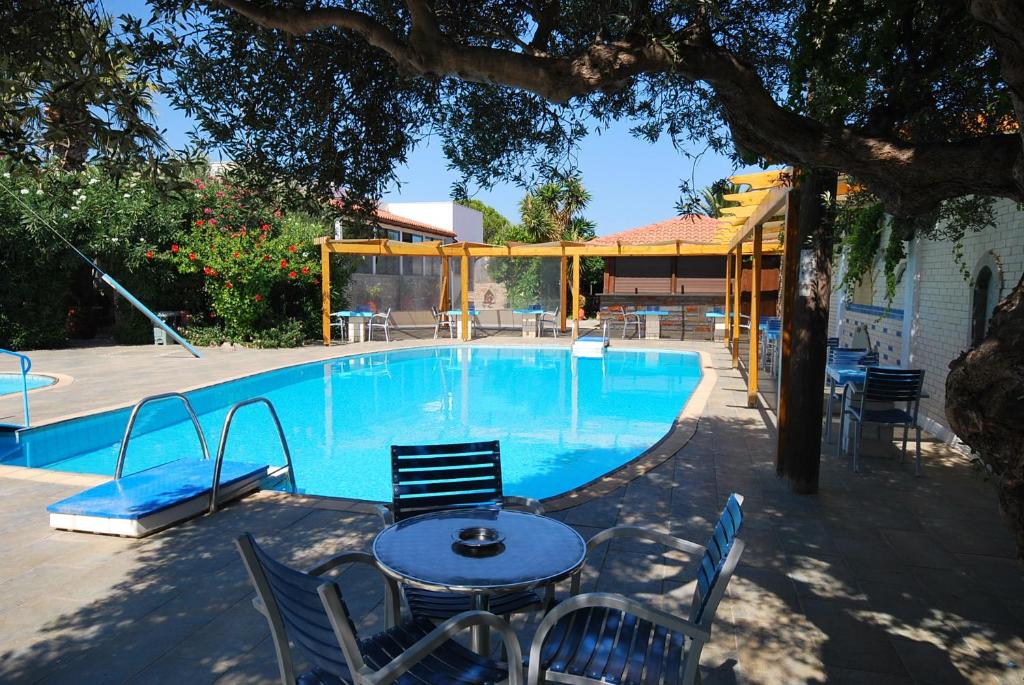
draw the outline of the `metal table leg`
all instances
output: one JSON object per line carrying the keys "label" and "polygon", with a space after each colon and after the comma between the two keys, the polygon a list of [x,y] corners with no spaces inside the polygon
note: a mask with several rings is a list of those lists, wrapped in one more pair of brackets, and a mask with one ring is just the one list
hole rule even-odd
{"label": "metal table leg", "polygon": [[[471,648],[477,655],[486,656],[490,655],[489,632],[489,628],[485,625],[478,625],[471,626]],[[474,608],[480,610],[489,611],[489,596],[482,593],[477,593],[473,595],[474,601]]]}

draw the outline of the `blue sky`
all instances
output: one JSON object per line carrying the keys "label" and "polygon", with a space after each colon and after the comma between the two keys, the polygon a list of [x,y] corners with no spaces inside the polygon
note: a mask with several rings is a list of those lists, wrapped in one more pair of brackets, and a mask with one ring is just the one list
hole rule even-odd
{"label": "blue sky", "polygon": [[[585,139],[577,153],[577,162],[585,187],[592,193],[592,202],[584,214],[597,223],[597,234],[603,235],[669,218],[676,214],[675,206],[680,197],[679,184],[681,179],[692,179],[692,185],[699,189],[732,173],[731,161],[708,150],[695,164],[664,138],[653,144],[631,136],[628,123],[621,122],[598,134],[593,133]],[[439,141],[428,140],[413,151],[407,163],[397,171],[402,187],[389,189],[384,201],[434,201],[447,199],[458,174],[448,169]],[[511,220],[518,220],[518,204],[524,193],[523,189],[513,184],[501,184],[489,190],[480,190],[472,196],[494,207]],[[181,112],[174,110],[161,97],[157,103],[158,125],[167,129],[168,142],[174,147],[182,147],[193,124]],[[690,154],[697,154],[702,150],[694,147]]]}

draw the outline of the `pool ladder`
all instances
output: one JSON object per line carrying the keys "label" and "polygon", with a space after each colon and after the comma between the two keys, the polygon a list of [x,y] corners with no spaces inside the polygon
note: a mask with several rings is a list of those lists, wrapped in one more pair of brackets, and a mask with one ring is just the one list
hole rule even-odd
{"label": "pool ladder", "polygon": [[[292,457],[279,417],[272,403],[266,397],[254,397],[234,404],[226,415],[215,460],[208,513],[213,513],[217,510],[221,470],[229,432],[233,420],[238,410],[246,406],[257,404],[263,404],[267,407],[276,429],[285,458],[291,492],[295,492],[296,486]],[[114,475],[115,481],[122,477],[126,454],[136,421],[141,409],[148,404],[168,399],[177,399],[181,401],[189,416],[200,442],[203,460],[210,460],[208,444],[196,413],[188,398],[182,393],[172,392],[158,394],[145,397],[134,406],[130,415],[120,447]]]}

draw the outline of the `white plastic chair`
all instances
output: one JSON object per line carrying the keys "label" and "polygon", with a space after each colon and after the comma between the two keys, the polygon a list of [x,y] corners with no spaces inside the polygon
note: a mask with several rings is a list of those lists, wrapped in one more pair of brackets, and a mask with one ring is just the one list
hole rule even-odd
{"label": "white plastic chair", "polygon": [[368,328],[367,335],[367,340],[371,342],[374,328],[383,329],[386,341],[390,342],[390,336],[389,332],[391,320],[391,309],[390,306],[384,314],[376,313],[370,317],[367,324]]}
{"label": "white plastic chair", "polygon": [[451,338],[455,338],[455,327],[451,318],[446,315],[442,315],[436,306],[431,305],[431,310],[434,320],[434,327],[433,338],[437,339],[439,336],[440,329],[447,328]]}
{"label": "white plastic chair", "polygon": [[558,316],[560,311],[560,307],[551,312],[545,312],[540,315],[539,320],[539,335],[542,337],[546,329],[550,329],[554,337],[559,337],[559,329]]}

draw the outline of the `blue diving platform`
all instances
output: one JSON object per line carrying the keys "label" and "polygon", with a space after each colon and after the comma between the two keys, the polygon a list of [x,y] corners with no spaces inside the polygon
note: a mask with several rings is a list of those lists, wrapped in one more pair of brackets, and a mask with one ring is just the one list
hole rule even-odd
{"label": "blue diving platform", "polygon": [[[197,416],[187,397],[179,393],[165,393],[144,398],[132,409],[121,445],[113,479],[48,506],[51,527],[57,529],[135,537],[142,537],[204,513],[214,513],[220,503],[248,494],[260,488],[267,479],[279,476],[280,468],[264,463],[225,460],[224,456],[232,420],[240,408],[255,404],[265,404],[276,429],[285,459],[291,491],[295,492],[294,470],[284,431],[273,405],[266,398],[257,397],[239,402],[230,408],[225,418],[216,458],[211,461],[205,436]],[[183,404],[195,429],[201,448],[200,458],[182,458],[128,475],[123,474],[128,445],[140,410],[147,404],[171,399],[178,400]]]}
{"label": "blue diving platform", "polygon": [[[207,511],[210,505],[215,464],[212,460],[178,459],[177,460],[101,484],[48,506],[51,528],[136,537],[142,537]],[[269,465],[246,462],[222,461],[218,497],[223,502],[255,491],[269,474]]]}

